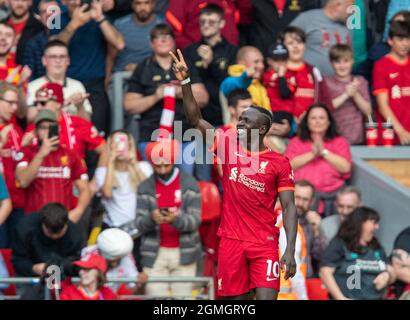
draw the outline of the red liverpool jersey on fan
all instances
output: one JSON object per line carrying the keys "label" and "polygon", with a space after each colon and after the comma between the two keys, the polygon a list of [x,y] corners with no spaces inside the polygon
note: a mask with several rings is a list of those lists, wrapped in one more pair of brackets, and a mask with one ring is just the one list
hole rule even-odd
{"label": "red liverpool jersey on fan", "polygon": [[[24,189],[21,189],[16,179],[15,174],[15,168],[16,164],[15,160],[19,160],[21,147],[21,141],[23,133],[21,128],[17,124],[17,123],[14,117],[10,122],[12,128],[9,133],[7,140],[3,147],[0,151],[0,158],[3,168],[3,173],[5,180],[12,202],[13,208],[23,208],[25,201],[25,194]],[[0,124],[0,132],[4,127],[9,124]]]}
{"label": "red liverpool jersey on fan", "polygon": [[292,79],[287,72],[285,76],[287,84],[288,89],[292,92],[292,96],[288,99],[284,99],[280,96],[279,83],[279,78],[278,74],[275,70],[271,69],[264,72],[262,79],[263,85],[265,86],[270,102],[272,112],[283,111],[288,112],[293,114],[293,107],[294,103],[293,99],[293,95],[296,89],[295,87],[295,83],[292,83]]}
{"label": "red liverpool jersey on fan", "polygon": [[373,84],[374,90],[373,92],[375,96],[385,91],[388,94],[389,106],[402,126],[408,131],[410,131],[410,57],[403,63],[397,62],[392,56],[388,55],[376,62],[373,73]]}
{"label": "red liverpool jersey on fan", "polygon": [[219,130],[216,145],[216,150],[219,160],[222,164],[223,175],[222,182],[224,191],[223,212],[221,224],[218,232],[218,236],[249,242],[262,244],[277,237],[278,231],[275,226],[277,217],[274,211],[275,202],[279,192],[294,189],[293,173],[288,159],[277,153],[270,150],[252,153],[242,148],[238,142],[236,130],[230,130],[224,133]]}
{"label": "red liverpool jersey on fan", "polygon": [[[59,120],[60,142],[62,146],[68,148],[68,149],[77,151],[77,152],[82,159],[84,159],[86,150],[93,150],[100,146],[104,141],[104,140],[99,134],[96,128],[92,124],[92,123],[80,117],[71,115],[62,111]],[[34,124],[30,124],[25,132],[30,132],[34,130]],[[34,141],[34,145],[36,145],[38,141]]]}
{"label": "red liverpool jersey on fan", "polygon": [[300,68],[294,69],[288,67],[287,75],[295,85],[296,87],[293,100],[294,105],[293,109],[293,113],[295,117],[299,119],[303,115],[310,105],[314,103],[315,99],[315,81],[321,81],[316,79],[313,71],[314,69],[313,67],[307,64],[303,64]]}
{"label": "red liverpool jersey on fan", "polygon": [[[69,210],[75,208],[75,199],[73,195],[73,182],[80,179],[84,180],[88,179],[85,163],[81,160],[75,151],[60,147],[59,149],[49,154],[43,161],[39,169],[35,178],[31,183],[26,190],[26,201],[24,209],[25,213],[32,213],[38,211],[46,204],[50,202],[58,202],[62,204]],[[22,149],[23,157],[16,167],[27,167],[38,151],[38,146],[27,147]]]}

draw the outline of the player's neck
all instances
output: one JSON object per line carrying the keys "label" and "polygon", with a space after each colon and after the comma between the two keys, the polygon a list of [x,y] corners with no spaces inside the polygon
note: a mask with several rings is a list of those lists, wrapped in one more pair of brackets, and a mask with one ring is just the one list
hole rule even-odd
{"label": "player's neck", "polygon": [[400,63],[406,62],[408,58],[408,56],[403,56],[398,54],[392,50],[390,53],[390,55],[393,59],[394,60]]}
{"label": "player's neck", "polygon": [[298,69],[302,67],[305,63],[302,59],[302,61],[295,61],[289,60],[287,63],[287,67],[293,69]]}
{"label": "player's neck", "polygon": [[242,147],[246,149],[247,151],[252,152],[256,152],[254,153],[265,151],[267,148],[264,143],[263,141],[263,137],[258,140],[254,141],[251,141],[256,139],[251,139],[247,141],[239,141]]}

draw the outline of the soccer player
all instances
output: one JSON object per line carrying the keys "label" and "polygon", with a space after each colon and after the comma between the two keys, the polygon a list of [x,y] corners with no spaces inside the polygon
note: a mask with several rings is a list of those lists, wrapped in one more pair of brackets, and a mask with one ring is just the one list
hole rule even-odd
{"label": "soccer player", "polygon": [[[222,164],[223,175],[222,180],[224,194],[223,215],[218,234],[221,238],[218,261],[218,295],[235,299],[248,299],[250,291],[255,289],[256,299],[265,300],[276,299],[280,286],[280,269],[284,270],[286,280],[296,274],[295,247],[297,216],[294,200],[294,187],[293,174],[288,159],[266,148],[262,141],[272,124],[272,116],[270,112],[260,107],[251,106],[241,114],[235,130],[229,130],[223,133],[218,131],[203,119],[198,106],[193,96],[190,84],[189,71],[180,49],[177,56],[171,52],[174,62],[173,70],[177,79],[181,81],[183,97],[184,111],[190,124],[200,130],[210,146],[215,141],[217,155]],[[279,229],[275,226],[276,218],[274,211],[275,202],[278,195],[281,202],[287,239],[287,248],[279,263],[278,250]]]}

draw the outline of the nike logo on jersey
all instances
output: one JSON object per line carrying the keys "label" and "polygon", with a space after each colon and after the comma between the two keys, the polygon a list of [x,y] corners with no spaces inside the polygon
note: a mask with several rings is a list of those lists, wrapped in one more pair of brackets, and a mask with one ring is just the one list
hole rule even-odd
{"label": "nike logo on jersey", "polygon": [[268,282],[273,281],[278,279],[276,278],[271,278],[267,277],[266,279]]}
{"label": "nike logo on jersey", "polygon": [[399,75],[398,71],[397,73],[393,73],[389,74],[390,79],[394,79],[398,77]]}

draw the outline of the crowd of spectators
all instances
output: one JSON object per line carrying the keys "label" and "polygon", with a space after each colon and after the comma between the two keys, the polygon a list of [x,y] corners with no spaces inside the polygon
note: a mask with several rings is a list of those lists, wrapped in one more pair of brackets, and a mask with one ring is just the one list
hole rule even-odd
{"label": "crowd of spectators", "polygon": [[[0,248],[12,248],[11,262],[0,254],[0,277],[11,275],[10,262],[15,276],[44,276],[49,266],[59,265],[64,280],[61,295],[56,289],[52,297],[64,299],[107,300],[123,295],[143,293],[153,297],[190,296],[194,287],[190,284],[145,283],[152,276],[193,276],[202,274],[205,254],[216,256],[217,245],[205,253],[202,227],[201,189],[205,183],[218,185],[221,198],[220,169],[209,150],[190,135],[190,127],[183,111],[182,89],[173,72],[170,51],[181,49],[189,67],[193,94],[206,121],[223,130],[235,128],[242,111],[253,104],[272,112],[274,121],[264,142],[271,149],[289,157],[296,183],[295,198],[299,219],[296,253],[299,268],[295,278],[282,282],[283,299],[308,299],[307,281],[320,277],[331,299],[369,299],[398,298],[410,291],[409,227],[396,238],[393,252],[387,254],[375,236],[380,223],[388,225],[374,208],[365,207],[359,190],[349,185],[352,169],[350,145],[366,145],[366,122],[373,124],[378,130],[377,144],[381,145],[386,125],[393,129],[395,145],[410,145],[410,59],[410,5],[409,1],[381,0],[93,0],[90,5],[78,0],[0,0],[0,163]],[[139,116],[137,130],[111,130],[112,73],[124,71],[130,74],[124,92],[123,108],[127,117]],[[135,278],[135,282],[120,285],[107,282],[106,276]],[[361,269],[362,274],[357,287],[349,285],[352,267]],[[41,291],[17,287],[23,298],[38,298]],[[80,276],[80,285],[70,283],[72,276]],[[280,252],[286,251],[282,238]],[[0,295],[6,286],[0,283]],[[279,226],[281,209],[278,204]]]}

